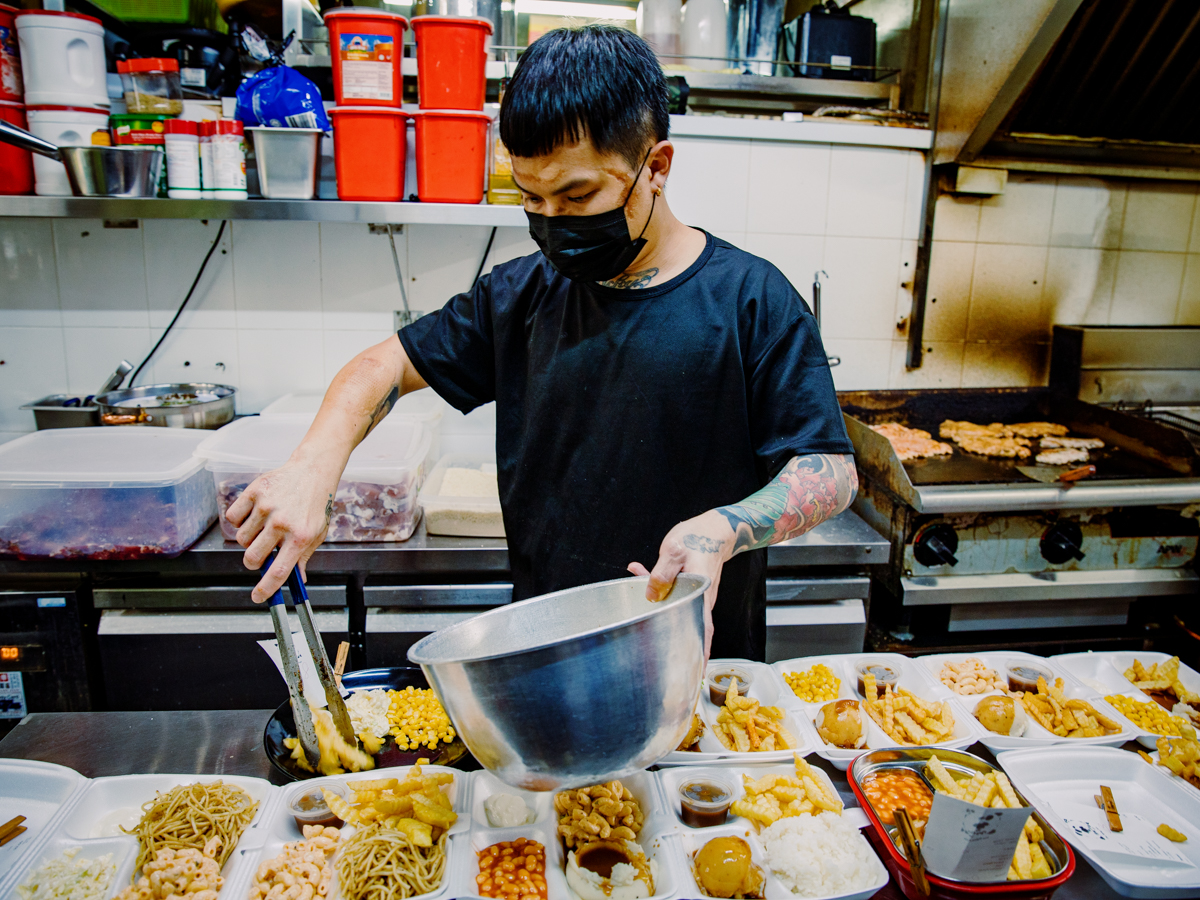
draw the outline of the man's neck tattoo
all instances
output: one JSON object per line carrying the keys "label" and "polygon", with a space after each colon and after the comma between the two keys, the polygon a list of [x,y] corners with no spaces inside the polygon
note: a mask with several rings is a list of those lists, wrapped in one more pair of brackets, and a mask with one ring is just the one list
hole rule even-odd
{"label": "man's neck tattoo", "polygon": [[639,289],[648,287],[653,278],[658,274],[660,268],[652,267],[645,270],[629,273],[623,273],[610,280],[601,282],[603,286],[620,289]]}

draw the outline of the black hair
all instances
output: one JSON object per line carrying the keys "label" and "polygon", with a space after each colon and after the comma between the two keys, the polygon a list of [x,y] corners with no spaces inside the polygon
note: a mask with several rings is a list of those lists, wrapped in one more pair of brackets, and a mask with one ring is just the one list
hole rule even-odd
{"label": "black hair", "polygon": [[595,24],[574,28],[554,29],[535,41],[521,57],[503,100],[500,113],[500,137],[512,156],[530,157],[547,155],[563,144],[589,138],[600,153],[617,153],[636,171],[650,147],[669,136],[668,92],[662,68],[649,45],[632,31],[616,26]]}

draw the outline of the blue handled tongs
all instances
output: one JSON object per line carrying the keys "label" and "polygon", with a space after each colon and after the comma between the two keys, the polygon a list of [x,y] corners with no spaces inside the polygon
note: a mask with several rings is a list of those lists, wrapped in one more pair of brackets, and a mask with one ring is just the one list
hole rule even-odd
{"label": "blue handled tongs", "polygon": [[[336,685],[332,668],[320,634],[313,619],[309,598],[298,567],[294,567],[286,582],[290,598],[290,604],[294,607],[312,657],[334,724],[342,738],[353,747],[357,742],[344,701]],[[320,750],[313,718],[303,694],[299,662],[291,637],[291,631],[287,615],[287,601],[281,588],[268,600],[299,740],[306,757],[315,769],[320,759]],[[264,576],[276,557],[273,552],[260,571]]]}

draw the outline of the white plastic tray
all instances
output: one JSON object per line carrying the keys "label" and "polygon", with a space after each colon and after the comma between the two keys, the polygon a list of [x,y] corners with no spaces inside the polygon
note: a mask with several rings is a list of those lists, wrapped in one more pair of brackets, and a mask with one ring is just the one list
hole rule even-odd
{"label": "white plastic tray", "polygon": [[[1124,651],[1092,652],[1059,655],[1051,658],[1052,662],[1060,666],[1080,682],[1106,696],[1114,694],[1119,694],[1132,697],[1140,702],[1156,702],[1124,677],[1124,671],[1133,665],[1135,659],[1147,665],[1164,662],[1171,658],[1168,654],[1156,652]],[[1160,736],[1141,728],[1114,710],[1116,719],[1124,724],[1127,730],[1135,734],[1139,743],[1151,748],[1155,747]],[[1200,673],[1181,663],[1179,667],[1179,680],[1189,690],[1200,693]]]}
{"label": "white plastic tray", "polygon": [[964,653],[931,655],[918,658],[932,678],[941,684],[939,672],[946,662],[975,658],[999,673],[1001,678],[1005,680],[1008,666],[1023,662],[1048,670],[1055,678],[1062,677],[1064,694],[1070,699],[1084,699],[1102,714],[1121,724],[1124,729],[1115,734],[1089,738],[1070,738],[1060,737],[1047,730],[1026,712],[1028,723],[1025,733],[1019,737],[997,735],[985,728],[974,718],[974,709],[983,697],[998,696],[1007,692],[995,690],[973,695],[961,695],[949,690],[956,716],[962,714],[970,717],[975,724],[979,740],[994,754],[1010,750],[1057,745],[1074,746],[1119,746],[1135,738],[1138,730],[1103,700],[1099,692],[1079,681],[1067,667],[1051,659],[1014,651],[985,653]]}
{"label": "white plastic tray", "polygon": [[[1137,898],[1192,898],[1200,896],[1200,794],[1188,791],[1136,755],[1116,748],[1079,747],[1066,754],[1059,747],[1011,751],[1000,754],[997,760],[1014,784],[1061,835],[1092,864],[1108,884],[1120,895]],[[1167,850],[1182,853],[1190,865],[1166,863],[1160,860],[1098,852],[1082,842],[1067,818],[1097,812],[1093,798],[1102,783],[1112,789],[1118,810],[1124,817],[1141,816],[1154,828],[1164,822],[1188,835],[1188,842],[1176,845],[1156,835],[1152,836]]]}
{"label": "white plastic tray", "polygon": [[[949,700],[953,695],[917,661],[897,654],[877,653],[864,653],[801,658],[777,662],[772,665],[782,682],[784,672],[806,671],[819,663],[827,665],[840,680],[838,699],[864,700],[857,692],[856,666],[871,661],[885,665],[898,673],[898,685],[927,701]],[[862,749],[843,749],[826,743],[817,732],[814,720],[820,710],[828,701],[806,703],[797,698],[784,680],[785,700],[810,729],[817,754],[841,770],[847,769],[856,757],[865,751],[896,746],[895,742],[863,710],[862,715],[867,743]],[[978,740],[980,729],[974,719],[950,703],[956,721],[951,739],[926,746],[963,749]]]}
{"label": "white plastic tray", "polygon": [[[227,896],[233,900],[243,900],[247,896],[260,863],[280,855],[284,843],[303,840],[302,834],[289,810],[289,804],[296,794],[309,792],[313,787],[331,783],[348,784],[356,781],[395,778],[402,780],[408,776],[410,766],[380,769],[340,776],[310,779],[276,790],[277,800],[263,824],[261,839],[257,844],[244,847],[237,854],[240,860],[236,878],[226,880],[225,891],[234,891]],[[431,899],[445,895],[458,870],[471,867],[467,842],[471,821],[470,813],[473,781],[471,774],[443,766],[428,765],[420,767],[423,774],[450,772],[455,778],[445,789],[459,818],[449,832],[450,837],[446,863],[446,874],[438,890],[414,896]]]}
{"label": "white plastic tray", "polygon": [[723,666],[735,666],[747,670],[753,678],[748,694],[765,706],[778,706],[785,712],[783,724],[796,739],[797,746],[791,749],[761,752],[738,753],[727,749],[715,734],[714,727],[720,707],[711,702],[707,683],[702,687],[696,711],[705,723],[705,731],[700,740],[699,751],[673,751],[659,762],[664,765],[709,765],[719,761],[729,761],[747,765],[765,764],[792,760],[795,753],[803,757],[813,752],[815,744],[815,735],[802,716],[796,715],[794,706],[788,703],[788,696],[795,696],[771,666],[742,659],[712,659],[709,663],[706,671]]}
{"label": "white plastic tray", "polygon": [[12,882],[27,868],[25,861],[47,837],[56,821],[85,787],[87,779],[71,769],[46,762],[0,758],[0,825],[19,815],[27,817],[23,824],[27,830],[0,848],[0,897],[6,896],[13,886]]}
{"label": "white plastic tray", "polygon": [[153,800],[155,794],[180,785],[220,780],[243,789],[260,804],[254,819],[243,833],[236,850],[229,858],[222,872],[225,882],[220,893],[221,900],[239,897],[236,886],[242,881],[243,853],[247,847],[260,846],[265,837],[264,823],[268,821],[277,801],[277,791],[264,779],[223,775],[156,774],[107,777],[88,780],[78,776],[86,786],[56,820],[54,829],[22,862],[20,869],[0,893],[4,900],[16,900],[15,886],[25,880],[33,869],[73,847],[81,848],[76,858],[93,858],[112,852],[116,871],[106,897],[110,898],[131,883],[138,850],[138,838],[121,832],[120,826],[131,827],[139,821],[144,803]]}

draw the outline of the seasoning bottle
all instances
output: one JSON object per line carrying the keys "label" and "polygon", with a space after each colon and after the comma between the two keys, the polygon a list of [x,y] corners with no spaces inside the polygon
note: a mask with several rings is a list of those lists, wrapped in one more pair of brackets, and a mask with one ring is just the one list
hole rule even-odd
{"label": "seasoning bottle", "polygon": [[214,123],[215,131],[211,139],[212,168],[214,173],[213,196],[220,199],[248,199],[246,175],[244,140],[244,126],[242,120],[222,119]]}
{"label": "seasoning bottle", "polygon": [[202,198],[209,199],[215,197],[215,174],[213,165],[212,146],[212,139],[216,130],[216,123],[210,119],[199,122],[198,137],[198,146],[201,176]]}
{"label": "seasoning bottle", "polygon": [[168,182],[168,197],[178,199],[198,199],[202,197],[199,149],[199,122],[171,118],[165,122],[164,142]]}

